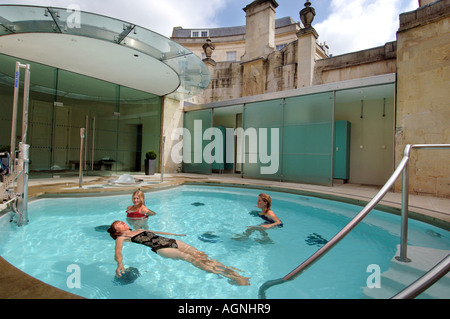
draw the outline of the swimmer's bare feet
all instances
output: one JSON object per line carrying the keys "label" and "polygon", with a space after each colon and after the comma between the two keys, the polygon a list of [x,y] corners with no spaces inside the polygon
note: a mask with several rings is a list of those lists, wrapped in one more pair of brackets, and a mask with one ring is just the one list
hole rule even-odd
{"label": "swimmer's bare feet", "polygon": [[241,286],[250,286],[250,281],[248,277],[238,276],[238,277],[230,279],[227,281],[231,284]]}

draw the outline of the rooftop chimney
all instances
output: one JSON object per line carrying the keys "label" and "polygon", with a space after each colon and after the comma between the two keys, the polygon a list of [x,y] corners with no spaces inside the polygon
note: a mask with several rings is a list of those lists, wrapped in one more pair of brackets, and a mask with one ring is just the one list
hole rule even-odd
{"label": "rooftop chimney", "polygon": [[243,62],[263,57],[267,57],[267,55],[274,51],[275,45],[275,8],[278,7],[278,3],[273,0],[255,0],[244,8],[243,9],[246,13],[246,51],[244,55],[241,59]]}

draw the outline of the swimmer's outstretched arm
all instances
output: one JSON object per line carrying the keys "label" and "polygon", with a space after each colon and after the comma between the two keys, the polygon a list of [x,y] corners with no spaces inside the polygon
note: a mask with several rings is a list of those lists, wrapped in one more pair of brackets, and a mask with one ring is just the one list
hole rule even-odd
{"label": "swimmer's outstretched arm", "polygon": [[115,241],[115,259],[117,263],[116,276],[118,277],[122,276],[120,275],[125,272],[125,269],[122,262],[123,260],[122,252],[123,242],[125,238],[123,237],[118,237]]}

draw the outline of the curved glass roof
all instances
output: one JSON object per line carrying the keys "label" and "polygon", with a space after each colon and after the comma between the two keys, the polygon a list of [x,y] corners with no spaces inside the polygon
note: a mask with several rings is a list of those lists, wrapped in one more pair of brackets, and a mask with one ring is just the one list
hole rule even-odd
{"label": "curved glass roof", "polygon": [[199,94],[208,86],[210,79],[209,71],[200,58],[179,44],[159,34],[131,23],[96,14],[70,9],[51,7],[12,5],[0,5],[0,53],[18,57],[126,86],[161,96],[166,95],[179,100]]}

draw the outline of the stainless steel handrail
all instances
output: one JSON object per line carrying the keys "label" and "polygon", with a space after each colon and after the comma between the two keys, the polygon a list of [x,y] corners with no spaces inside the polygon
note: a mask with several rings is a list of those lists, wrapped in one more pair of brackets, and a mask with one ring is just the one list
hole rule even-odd
{"label": "stainless steel handrail", "polygon": [[400,255],[396,259],[403,262],[407,262],[411,261],[407,258],[407,242],[408,220],[409,194],[409,159],[410,153],[413,148],[422,149],[435,149],[450,148],[450,144],[415,144],[411,145],[409,144],[405,146],[404,153],[404,158],[408,159],[406,162],[405,167],[403,171],[402,184],[402,193],[401,216],[401,232]]}
{"label": "stainless steel handrail", "polygon": [[402,214],[401,247],[402,252],[399,259],[401,261],[407,261],[406,253],[407,235],[408,201],[408,187],[404,187],[408,185],[408,178],[409,168],[408,164],[410,151],[414,148],[422,148],[431,149],[450,148],[450,144],[418,144],[412,145],[408,144],[405,148],[403,157],[392,175],[381,189],[365,207],[340,231],[329,241],[295,269],[282,278],[272,280],[265,282],[259,289],[258,296],[261,300],[266,298],[265,292],[271,287],[281,284],[294,279],[304,272],[322,257],[347,235],[353,228],[357,226],[382,199],[393,185],[402,172],[403,174],[402,201]]}

